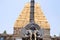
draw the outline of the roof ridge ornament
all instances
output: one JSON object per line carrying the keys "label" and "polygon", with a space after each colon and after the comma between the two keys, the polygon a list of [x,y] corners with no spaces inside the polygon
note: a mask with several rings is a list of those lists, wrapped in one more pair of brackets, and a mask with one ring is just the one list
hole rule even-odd
{"label": "roof ridge ornament", "polygon": [[30,5],[30,23],[34,23],[34,7],[35,1],[33,0],[31,0]]}

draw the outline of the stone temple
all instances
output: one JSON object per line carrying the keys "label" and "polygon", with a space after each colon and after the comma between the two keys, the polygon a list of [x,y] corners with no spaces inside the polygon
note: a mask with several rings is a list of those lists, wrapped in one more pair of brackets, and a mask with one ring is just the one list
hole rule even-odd
{"label": "stone temple", "polygon": [[14,24],[14,29],[13,34],[8,34],[4,33],[0,34],[0,40],[60,40],[60,37],[51,37],[50,34],[50,25],[47,20],[42,10],[41,9],[40,5],[37,3],[35,3],[35,0],[31,0],[30,3],[25,4],[25,6],[20,14]]}
{"label": "stone temple", "polygon": [[31,1],[31,2],[26,4],[24,8],[18,17],[14,25],[14,37],[17,38],[22,38],[22,40],[25,40],[23,39],[28,40],[51,40],[50,37],[50,26],[45,16],[42,11],[40,6],[38,6],[40,5],[34,2],[36,1],[32,0]]}

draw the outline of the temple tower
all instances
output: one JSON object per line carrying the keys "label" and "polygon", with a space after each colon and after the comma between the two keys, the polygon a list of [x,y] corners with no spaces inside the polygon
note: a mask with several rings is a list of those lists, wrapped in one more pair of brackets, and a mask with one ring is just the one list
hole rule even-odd
{"label": "temple tower", "polygon": [[[26,32],[31,30],[31,32],[33,35],[35,31],[37,33],[38,32],[39,34],[39,38],[41,38],[41,40],[51,40],[50,37],[50,26],[45,16],[42,11],[40,6],[38,6],[40,5],[34,2],[36,1],[32,0],[31,1],[31,2],[26,4],[24,8],[18,17],[14,25],[14,35],[15,39],[16,37],[20,38],[25,37]],[[38,37],[37,35],[36,37]],[[33,31],[32,32],[32,30],[33,30]],[[38,30],[38,31],[37,31],[37,30]]]}

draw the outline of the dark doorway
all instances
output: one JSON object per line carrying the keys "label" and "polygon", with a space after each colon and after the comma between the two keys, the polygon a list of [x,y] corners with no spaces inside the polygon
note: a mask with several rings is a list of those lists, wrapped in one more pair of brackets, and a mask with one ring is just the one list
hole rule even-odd
{"label": "dark doorway", "polygon": [[35,40],[35,36],[36,35],[32,34],[32,40]]}

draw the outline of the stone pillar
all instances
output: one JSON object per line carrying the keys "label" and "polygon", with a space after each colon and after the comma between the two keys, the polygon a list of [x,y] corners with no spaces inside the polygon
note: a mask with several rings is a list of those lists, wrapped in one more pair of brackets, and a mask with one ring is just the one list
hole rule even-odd
{"label": "stone pillar", "polygon": [[51,40],[50,35],[50,29],[44,29],[43,40]]}

